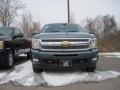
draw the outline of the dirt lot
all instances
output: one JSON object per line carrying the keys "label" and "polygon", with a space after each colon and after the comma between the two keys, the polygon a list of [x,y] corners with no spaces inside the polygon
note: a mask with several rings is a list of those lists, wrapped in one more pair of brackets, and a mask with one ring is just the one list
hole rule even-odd
{"label": "dirt lot", "polygon": [[[84,82],[80,83],[76,83],[71,85],[60,87],[44,87],[40,86],[36,87],[29,87],[15,86],[11,84],[6,84],[0,85],[0,90],[120,90],[119,87],[120,89],[120,76],[119,78],[111,79],[103,81],[97,83],[93,82],[86,83]],[[102,57],[104,56],[100,57],[97,67],[98,70],[111,70],[120,71],[120,58],[110,57]]]}

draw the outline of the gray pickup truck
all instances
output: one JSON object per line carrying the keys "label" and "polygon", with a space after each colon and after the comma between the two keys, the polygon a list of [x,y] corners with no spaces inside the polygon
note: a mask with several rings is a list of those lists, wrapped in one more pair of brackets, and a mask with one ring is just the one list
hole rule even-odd
{"label": "gray pickup truck", "polygon": [[32,39],[32,40],[31,59],[34,73],[38,73],[41,72],[46,69],[79,69],[87,71],[92,72],[96,69],[96,64],[98,60],[98,50],[96,47],[96,39],[95,35],[87,33],[77,24],[63,23],[56,23],[54,24],[49,24],[45,25],[41,33],[34,35]]}

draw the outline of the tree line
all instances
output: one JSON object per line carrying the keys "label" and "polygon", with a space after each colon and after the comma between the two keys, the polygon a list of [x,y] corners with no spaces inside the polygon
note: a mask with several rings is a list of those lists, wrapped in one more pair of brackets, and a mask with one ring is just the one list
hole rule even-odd
{"label": "tree line", "polygon": [[98,39],[98,46],[100,51],[103,52],[109,52],[120,51],[120,41],[119,43],[120,37],[120,29],[119,29],[116,21],[115,20],[114,16],[110,15],[107,15],[103,16],[97,16],[97,17],[93,19],[89,18],[86,19],[86,25],[85,23],[84,27],[87,31],[96,35]]}

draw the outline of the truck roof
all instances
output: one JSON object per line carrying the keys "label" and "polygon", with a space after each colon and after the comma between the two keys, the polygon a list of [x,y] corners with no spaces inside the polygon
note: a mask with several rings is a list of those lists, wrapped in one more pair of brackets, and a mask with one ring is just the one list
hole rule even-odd
{"label": "truck roof", "polygon": [[79,24],[67,23],[50,23],[48,24],[45,25],[79,25]]}

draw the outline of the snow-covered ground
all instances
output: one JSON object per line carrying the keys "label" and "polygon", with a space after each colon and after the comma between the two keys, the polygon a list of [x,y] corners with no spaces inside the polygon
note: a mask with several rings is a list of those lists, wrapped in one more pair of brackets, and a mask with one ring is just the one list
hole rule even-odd
{"label": "snow-covered ground", "polygon": [[113,57],[120,58],[120,52],[114,52],[112,53],[100,53],[100,55],[107,57]]}
{"label": "snow-covered ground", "polygon": [[31,86],[37,86],[41,85],[50,86],[63,86],[75,83],[82,82],[99,82],[103,80],[111,79],[112,78],[116,78],[120,76],[120,72],[112,71],[101,71],[97,70],[93,73],[81,72],[72,72],[66,73],[68,72],[63,73],[53,72],[44,72],[39,74],[35,74],[32,69],[31,62],[29,61],[25,63],[17,66],[15,68],[12,72],[11,70],[9,71],[1,72],[0,75],[0,84],[9,83],[13,83],[14,85]]}

